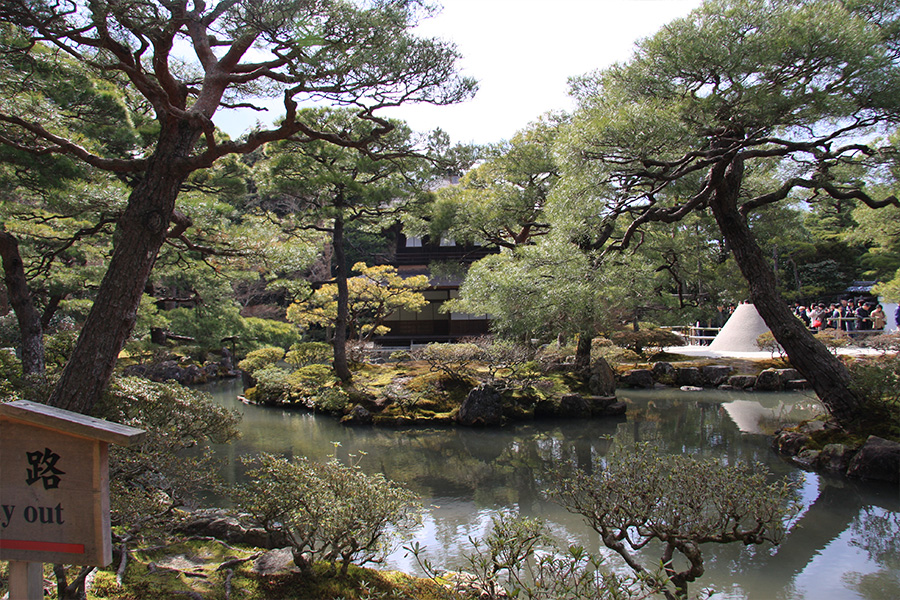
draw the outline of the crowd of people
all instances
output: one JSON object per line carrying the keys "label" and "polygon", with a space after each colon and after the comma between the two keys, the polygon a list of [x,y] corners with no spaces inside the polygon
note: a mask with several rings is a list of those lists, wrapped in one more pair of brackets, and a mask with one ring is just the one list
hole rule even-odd
{"label": "crowd of people", "polygon": [[827,329],[835,329],[849,332],[858,331],[875,331],[884,330],[887,324],[887,317],[882,305],[870,300],[849,298],[828,304],[822,303],[813,303],[808,307],[798,304],[794,305],[794,312],[811,330],[820,331]]}

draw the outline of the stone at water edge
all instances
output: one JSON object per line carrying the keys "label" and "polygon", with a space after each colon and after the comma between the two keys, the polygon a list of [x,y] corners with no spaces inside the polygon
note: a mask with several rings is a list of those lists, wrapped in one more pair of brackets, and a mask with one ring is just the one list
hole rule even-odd
{"label": "stone at water edge", "polygon": [[492,386],[485,384],[481,384],[470,391],[460,408],[457,419],[459,424],[466,426],[492,426],[502,424],[503,417],[502,412],[502,399],[500,393]]}
{"label": "stone at water edge", "polygon": [[891,441],[875,436],[870,436],[862,447],[853,458],[847,471],[847,476],[864,479],[891,482],[900,482],[900,443]]}

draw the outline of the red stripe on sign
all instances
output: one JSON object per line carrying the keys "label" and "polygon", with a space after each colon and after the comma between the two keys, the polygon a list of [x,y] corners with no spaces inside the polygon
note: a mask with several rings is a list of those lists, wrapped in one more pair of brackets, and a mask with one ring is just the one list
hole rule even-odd
{"label": "red stripe on sign", "polygon": [[17,550],[52,552],[57,552],[77,554],[85,554],[85,546],[81,544],[62,543],[20,540],[0,539],[0,549]]}

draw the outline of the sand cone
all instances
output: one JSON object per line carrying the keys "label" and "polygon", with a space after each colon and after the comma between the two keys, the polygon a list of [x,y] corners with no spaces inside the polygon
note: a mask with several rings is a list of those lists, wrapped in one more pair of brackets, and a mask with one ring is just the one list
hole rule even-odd
{"label": "sand cone", "polygon": [[760,348],[757,344],[757,337],[769,331],[769,328],[761,317],[753,304],[746,303],[738,305],[719,333],[708,347],[711,350],[723,352],[759,352]]}

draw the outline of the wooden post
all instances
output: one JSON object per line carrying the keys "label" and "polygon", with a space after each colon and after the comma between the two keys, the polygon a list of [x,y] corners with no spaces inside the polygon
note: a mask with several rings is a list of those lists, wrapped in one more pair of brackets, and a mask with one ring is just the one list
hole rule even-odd
{"label": "wooden post", "polygon": [[0,403],[0,560],[10,560],[10,598],[16,600],[40,600],[43,596],[43,563],[55,563],[104,566],[112,561],[109,503],[108,447],[110,442],[128,446],[139,442],[146,436],[144,431],[52,407],[26,401]]}
{"label": "wooden post", "polygon": [[10,600],[43,600],[43,564],[39,562],[9,561],[9,595]]}

